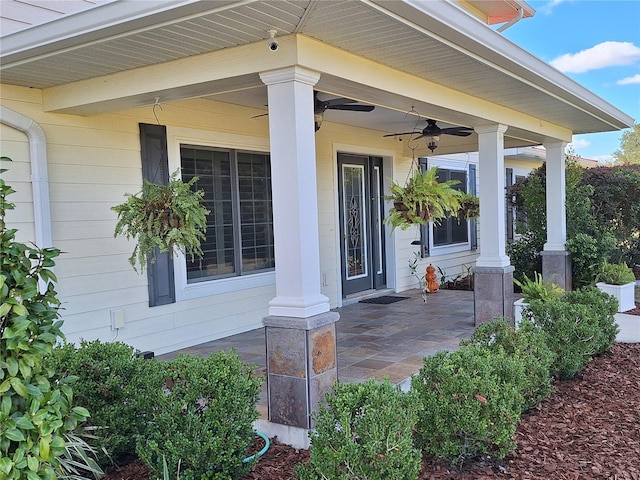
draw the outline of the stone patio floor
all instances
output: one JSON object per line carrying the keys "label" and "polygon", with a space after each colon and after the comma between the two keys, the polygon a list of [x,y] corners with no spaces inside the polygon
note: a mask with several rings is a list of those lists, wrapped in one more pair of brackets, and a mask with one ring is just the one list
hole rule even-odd
{"label": "stone patio floor", "polygon": [[[445,350],[455,350],[461,340],[469,338],[475,330],[473,311],[473,291],[441,290],[428,296],[426,304],[422,299],[418,289],[398,293],[384,293],[388,295],[409,298],[390,304],[353,303],[334,310],[340,314],[340,320],[336,323],[337,344],[338,380],[342,382],[359,382],[372,377],[378,380],[388,377],[391,382],[407,387],[410,376],[418,372],[423,363],[423,357]],[[251,331],[212,341],[159,356],[159,360],[170,360],[182,353],[205,356],[220,350],[228,351],[234,349],[244,362],[257,365],[257,372],[266,374],[266,349],[264,328],[259,328]],[[257,406],[262,418],[266,418],[266,381]]]}

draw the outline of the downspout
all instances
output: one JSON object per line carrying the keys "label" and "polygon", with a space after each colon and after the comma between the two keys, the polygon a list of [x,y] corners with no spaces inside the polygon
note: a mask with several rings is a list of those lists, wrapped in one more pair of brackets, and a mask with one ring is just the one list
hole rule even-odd
{"label": "downspout", "polygon": [[31,170],[31,178],[33,198],[35,240],[36,245],[41,248],[53,247],[51,220],[49,186],[47,168],[46,139],[43,129],[33,120],[4,106],[0,106],[0,122],[22,132],[28,137],[29,143]]}
{"label": "downspout", "polygon": [[523,18],[524,14],[524,10],[521,6],[518,11],[518,12],[517,16],[512,19],[508,22],[497,29],[497,32],[502,32],[509,28],[518,22]]}

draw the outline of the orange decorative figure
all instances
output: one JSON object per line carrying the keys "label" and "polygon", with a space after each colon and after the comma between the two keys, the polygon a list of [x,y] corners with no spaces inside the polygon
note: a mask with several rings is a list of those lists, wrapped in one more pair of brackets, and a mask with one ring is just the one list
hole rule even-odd
{"label": "orange decorative figure", "polygon": [[435,272],[436,268],[430,265],[426,269],[426,273],[425,277],[429,293],[434,293],[438,291],[440,286],[436,279],[437,277]]}

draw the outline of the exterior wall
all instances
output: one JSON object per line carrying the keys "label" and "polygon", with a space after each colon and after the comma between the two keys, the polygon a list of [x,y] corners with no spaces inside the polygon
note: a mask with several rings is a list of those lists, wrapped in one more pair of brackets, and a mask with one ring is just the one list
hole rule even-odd
{"label": "exterior wall", "polygon": [[1,175],[5,182],[16,191],[9,196],[8,200],[15,205],[15,210],[8,210],[6,217],[8,224],[17,229],[16,240],[25,243],[35,242],[35,232],[33,202],[33,196],[30,179],[31,175],[30,155],[28,139],[26,134],[0,123],[0,155],[10,157],[12,162],[1,162],[0,167],[8,170]]}
{"label": "exterior wall", "polygon": [[[125,193],[138,193],[142,182],[138,123],[156,123],[151,107],[89,117],[44,113],[37,90],[2,85],[2,105],[33,119],[42,127],[46,134],[51,201],[53,245],[64,252],[57,260],[55,270],[59,280],[57,287],[62,304],[63,329],[69,341],[76,342],[82,339],[118,340],[126,342],[141,350],[154,350],[157,354],[262,326],[262,319],[268,312],[267,304],[275,295],[274,276],[264,285],[245,290],[240,283],[232,291],[158,307],[148,308],[147,275],[137,275],[127,261],[134,245],[121,237],[113,238],[116,215],[110,208],[123,201]],[[268,122],[246,120],[255,113],[253,109],[234,107],[206,100],[192,100],[163,106],[163,110],[155,109],[161,123],[198,131],[214,130],[254,137],[266,144]],[[10,228],[18,228],[21,241],[33,241],[34,233],[28,143],[25,135],[3,124],[1,152],[14,160],[4,178],[18,192],[12,196],[17,208],[8,219]],[[111,310],[124,310],[125,325],[117,334],[111,331]]]}
{"label": "exterior wall", "polygon": [[[122,202],[126,193],[138,193],[142,182],[138,123],[156,123],[152,108],[148,107],[107,114],[84,117],[44,112],[39,90],[4,85],[1,92],[3,105],[32,119],[40,125],[46,134],[51,204],[53,245],[64,252],[57,260],[58,291],[63,304],[64,331],[69,341],[98,339],[124,341],[141,350],[154,350],[157,354],[260,327],[264,316],[268,315],[268,303],[275,295],[275,273],[270,273],[209,282],[215,288],[183,290],[178,278],[176,284],[178,301],[170,305],[148,308],[147,276],[135,273],[127,261],[134,244],[113,234],[117,218],[111,207]],[[330,299],[331,309],[342,305],[339,242],[337,153],[344,152],[384,157],[384,181],[405,181],[411,168],[413,158],[402,142],[383,138],[381,132],[325,122],[316,137],[321,271],[322,293]],[[256,110],[204,99],[194,99],[164,105],[156,110],[159,122],[167,126],[170,172],[179,166],[179,142],[268,151],[268,117],[249,120]],[[7,217],[11,228],[18,228],[21,242],[35,239],[28,142],[23,133],[2,124],[2,154],[14,158],[4,178],[18,192],[12,197],[18,208]],[[408,264],[417,248],[410,243],[420,236],[416,229],[391,231],[386,225],[386,252],[387,286],[397,292],[417,287],[417,280],[410,275]],[[420,273],[430,264],[441,267],[449,277],[466,274],[466,268],[474,264],[478,251],[434,253],[420,262]],[[111,313],[119,310],[124,312],[125,326],[118,332],[111,331]]]}
{"label": "exterior wall", "polygon": [[[153,350],[158,354],[263,326],[262,318],[268,314],[268,303],[275,295],[275,273],[254,275],[215,282],[220,288],[210,295],[187,294],[174,304],[150,308],[148,304],[147,277],[135,273],[127,261],[134,245],[122,237],[114,238],[113,233],[117,218],[111,207],[122,202],[126,193],[138,193],[142,182],[138,123],[156,123],[152,108],[148,107],[107,114],[84,117],[44,112],[39,90],[2,85],[2,104],[38,123],[46,135],[51,204],[53,245],[64,252],[58,259],[55,269],[58,279],[57,289],[64,308],[61,312],[67,339],[72,342],[95,339],[123,341],[141,350]],[[338,234],[336,150],[385,156],[390,166],[397,152],[384,147],[397,146],[377,132],[325,122],[317,137],[317,158],[320,235],[320,254],[323,276],[323,293],[329,297],[332,308],[341,305]],[[167,126],[170,170],[175,170],[178,160],[176,153],[180,140],[233,148],[245,148],[268,151],[268,118],[249,120],[256,110],[204,99],[195,99],[164,105],[156,110],[159,122]],[[14,158],[5,179],[18,191],[13,198],[19,207],[8,219],[10,228],[18,228],[22,241],[34,241],[34,231],[28,141],[23,133],[2,125],[2,154]],[[111,331],[111,314],[119,309],[124,312],[125,326],[117,332]]]}

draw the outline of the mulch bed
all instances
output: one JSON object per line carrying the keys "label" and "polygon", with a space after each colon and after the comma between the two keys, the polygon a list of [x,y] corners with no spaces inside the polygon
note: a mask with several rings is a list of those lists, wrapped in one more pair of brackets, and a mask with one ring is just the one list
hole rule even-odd
{"label": "mulch bed", "polygon": [[[556,382],[554,392],[537,408],[525,414],[516,431],[517,450],[502,460],[484,459],[467,462],[460,471],[432,458],[424,458],[419,480],[478,480],[501,479],[528,480],[538,479],[551,480],[577,479],[640,480],[640,361],[640,344],[615,344],[610,351],[597,357],[575,379]],[[272,441],[271,446],[252,471],[241,480],[295,480],[293,472],[297,464],[308,460],[308,451],[296,449]],[[150,478],[147,468],[135,461],[106,476],[102,480],[146,480]]]}

